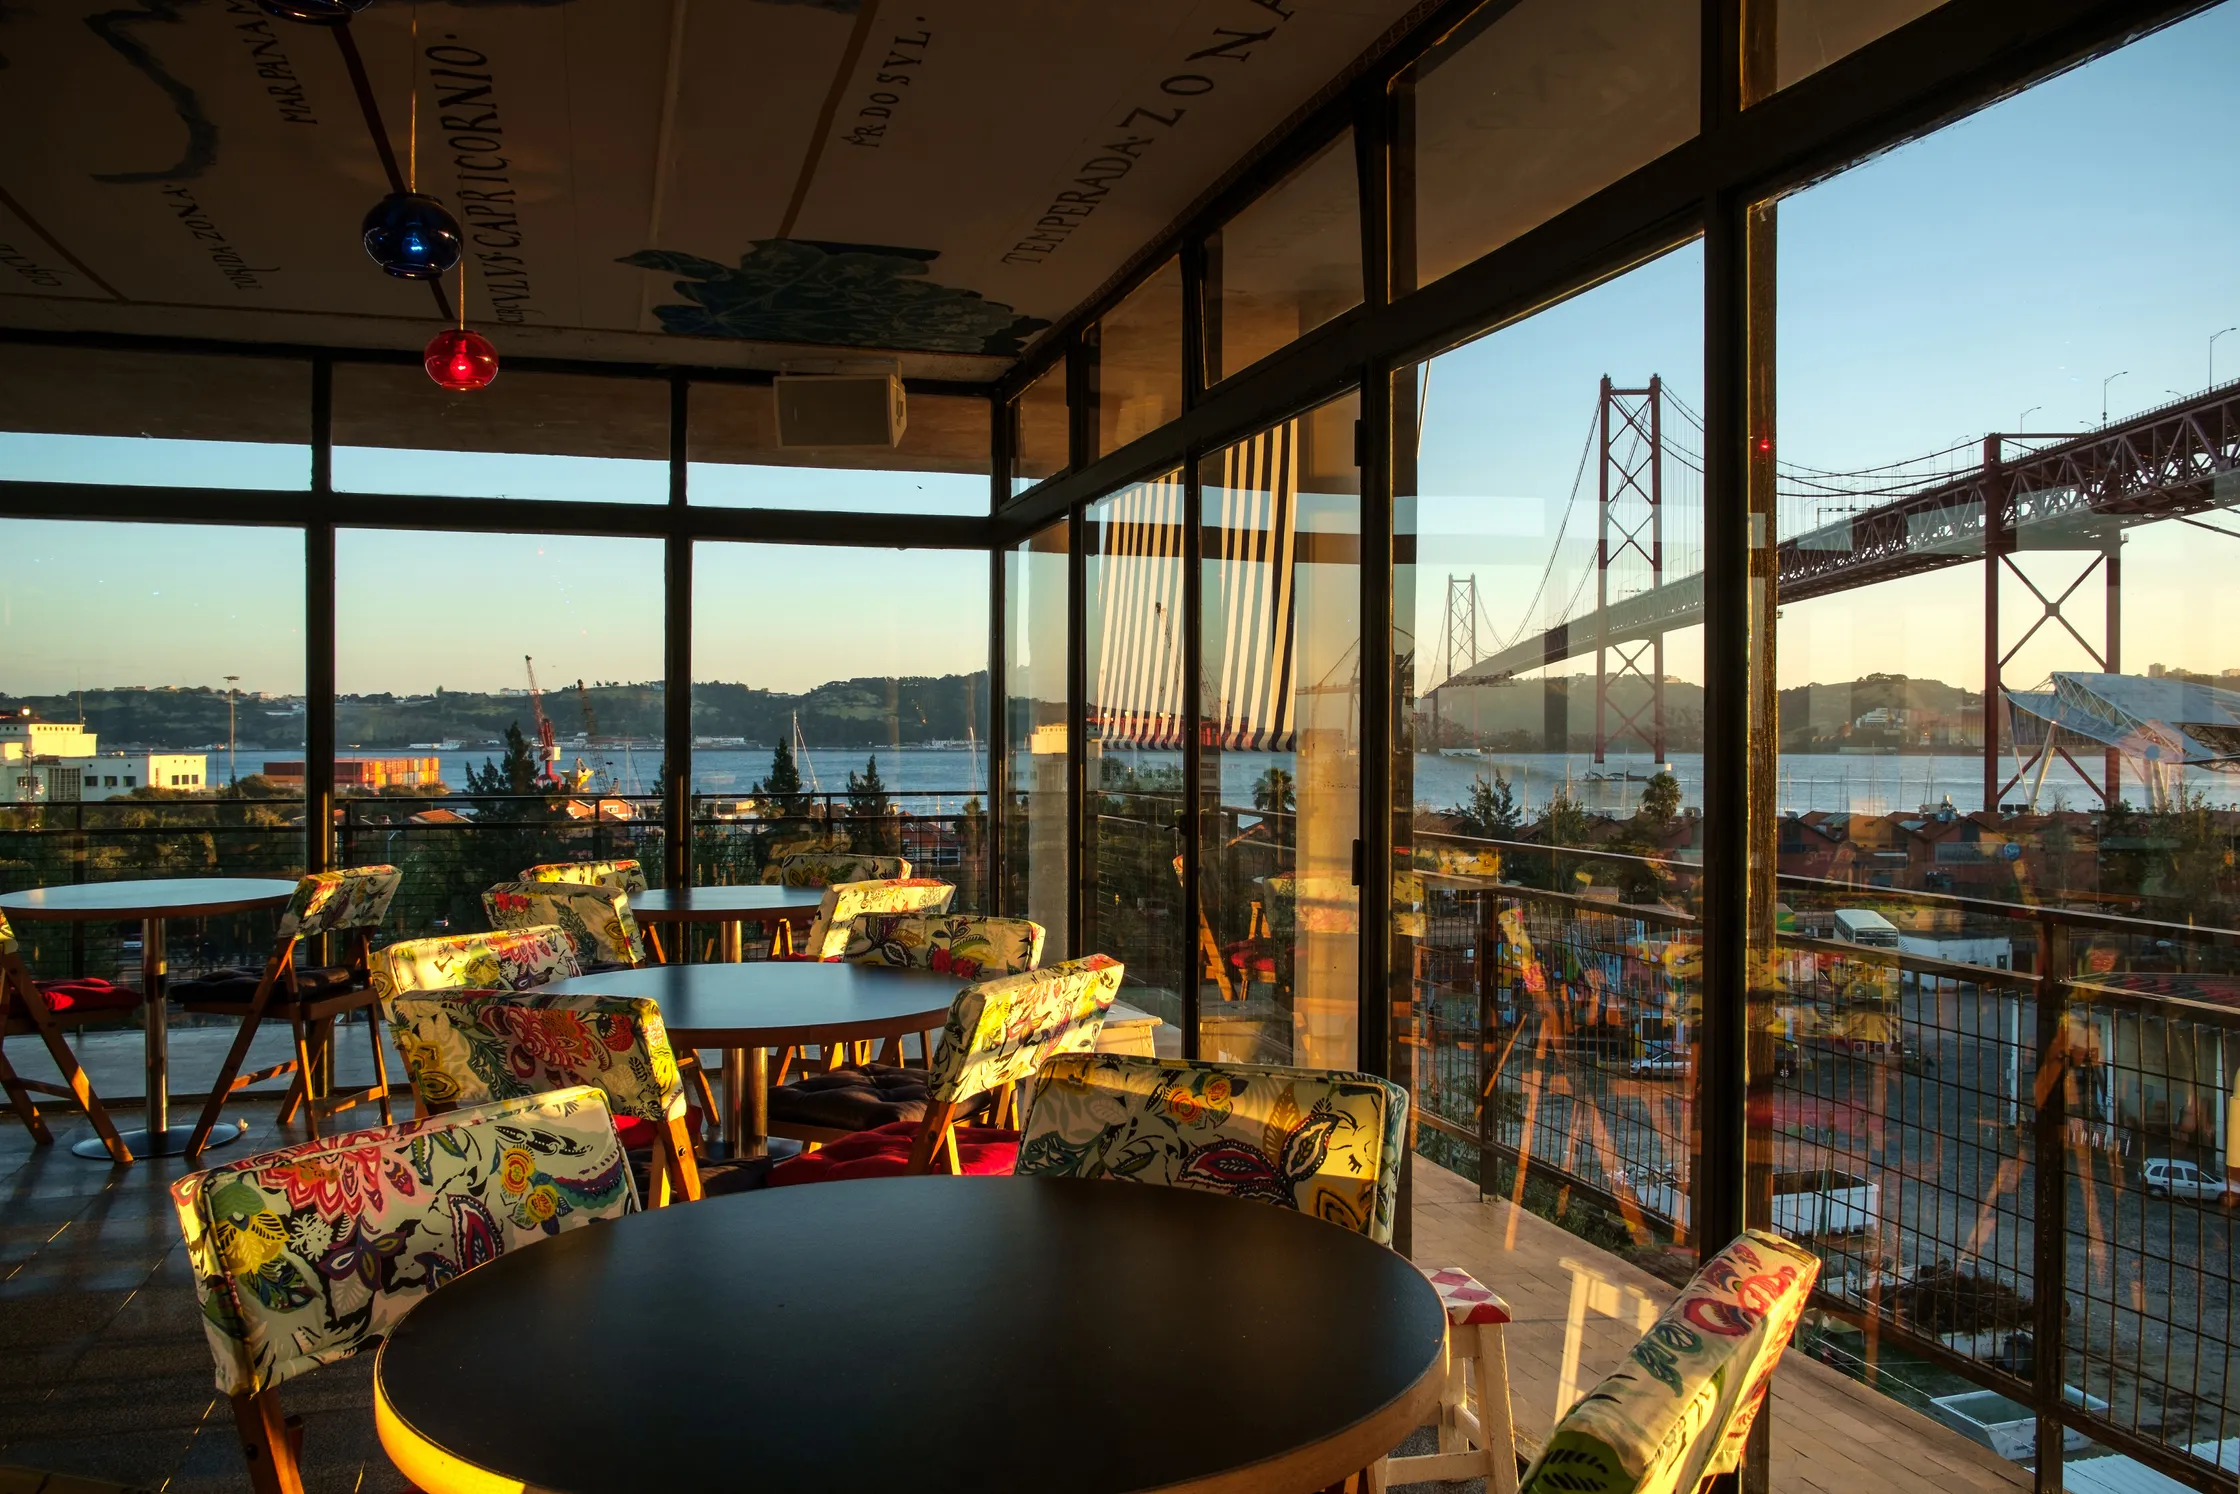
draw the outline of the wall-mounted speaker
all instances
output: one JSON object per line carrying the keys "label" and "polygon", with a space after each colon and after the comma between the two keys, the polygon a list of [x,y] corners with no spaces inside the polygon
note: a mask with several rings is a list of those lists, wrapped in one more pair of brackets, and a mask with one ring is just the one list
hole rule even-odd
{"label": "wall-mounted speaker", "polygon": [[906,428],[906,395],[900,378],[890,373],[877,375],[778,375],[773,382],[779,447],[897,446]]}

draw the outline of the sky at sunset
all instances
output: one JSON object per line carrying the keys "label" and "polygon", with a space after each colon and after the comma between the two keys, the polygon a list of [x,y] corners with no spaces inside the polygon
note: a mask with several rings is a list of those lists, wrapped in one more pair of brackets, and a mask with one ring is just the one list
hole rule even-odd
{"label": "sky at sunset", "polygon": [[[1779,210],[1779,451],[1784,462],[1833,471],[1871,467],[1978,441],[1986,430],[2078,430],[2181,396],[2209,382],[2211,334],[2240,322],[2240,201],[2227,187],[2240,102],[2240,6],[2227,5],[1785,199]],[[1685,407],[1702,408],[1701,252],[1692,245],[1436,361],[1428,377],[1415,616],[1432,680],[1448,577],[1476,576],[1491,645],[1556,621],[1587,573],[1595,467],[1582,463],[1600,379],[1666,380],[1670,572],[1693,569],[1702,513]],[[40,693],[123,684],[217,684],[230,673],[248,690],[301,690],[301,536],[281,530],[0,521],[0,691]],[[526,652],[555,680],[649,680],[661,676],[662,555],[653,540],[345,532],[339,540],[339,681],[345,692],[514,688]],[[962,672],[985,666],[989,564],[982,554],[710,544],[699,547],[696,675],[794,691],[847,675]],[[1982,650],[1981,570],[1971,565],[1785,609],[1778,659],[1784,685],[1888,671],[1978,685]],[[2124,666],[2240,667],[2230,576],[2238,542],[2176,524],[2132,531],[2124,551]],[[308,465],[300,449],[0,435],[0,476],[300,487]],[[905,474],[831,474],[796,481],[769,502],[959,511],[985,483]],[[641,497],[645,473],[545,457],[536,480],[560,496]],[[2009,669],[2019,686],[2085,659],[2048,633]],[[336,454],[338,478],[382,489],[381,453]],[[2079,589],[2069,612],[2095,643],[2103,604],[2096,579]],[[2068,585],[2080,562],[2046,554],[2024,559],[2052,593]],[[1701,679],[1699,633],[1669,639],[1668,670]],[[2240,377],[2240,332],[2217,344],[2217,379]],[[731,503],[764,479],[732,473]]]}

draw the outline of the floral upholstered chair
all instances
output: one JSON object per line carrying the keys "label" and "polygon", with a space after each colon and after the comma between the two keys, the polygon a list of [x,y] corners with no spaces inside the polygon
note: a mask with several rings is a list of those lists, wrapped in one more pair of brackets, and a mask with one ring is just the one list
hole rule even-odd
{"label": "floral upholstered chair", "polygon": [[761,880],[765,884],[802,888],[826,888],[838,883],[877,880],[908,879],[911,875],[911,864],[901,857],[825,851],[798,853],[778,857],[765,867]]}
{"label": "floral upholstered chair", "polygon": [[456,1107],[523,1098],[551,1090],[590,1084],[603,1092],[625,1149],[649,1156],[649,1198],[658,1207],[676,1192],[691,1200],[701,1195],[682,1081],[656,1002],[646,997],[467,991],[402,993],[387,1004],[391,1031],[424,1111],[436,1114]]}
{"label": "floral upholstered chair", "polygon": [[1107,1055],[1058,1058],[1044,1066],[1035,1084],[1017,1168],[1018,1174],[1102,1178],[1204,1189],[1291,1207],[1390,1244],[1409,1101],[1405,1090],[1383,1079],[1360,1073]]}
{"label": "floral upholstered chair", "polygon": [[842,959],[848,951],[851,931],[857,919],[873,914],[946,913],[955,895],[954,885],[934,879],[901,878],[838,883],[827,886],[801,958],[821,961]]}
{"label": "floral upholstered chair", "polygon": [[857,917],[849,931],[844,957],[848,962],[931,970],[970,978],[1022,972],[1039,966],[1045,937],[1044,927],[1030,920],[974,914],[869,914]]}
{"label": "floral upholstered chair", "polygon": [[524,869],[517,880],[525,882],[559,882],[606,886],[629,895],[646,892],[648,885],[640,863],[637,859],[539,864]]}
{"label": "floral upholstered chair", "polygon": [[[0,913],[0,1087],[37,1146],[53,1145],[54,1138],[33,1097],[37,1093],[73,1102],[87,1117],[115,1164],[128,1164],[134,1159],[62,1032],[131,1009],[140,1003],[140,993],[98,979],[39,983],[32,977],[4,913]],[[23,1078],[5,1056],[6,1037],[36,1032],[63,1080],[62,1084]]]}
{"label": "floral upholstered chair", "polygon": [[[223,1104],[242,1088],[288,1073],[295,1076],[278,1118],[290,1122],[300,1103],[313,1138],[326,1118],[364,1103],[378,1103],[384,1125],[393,1119],[380,1027],[370,1014],[377,1001],[371,978],[371,943],[401,886],[401,872],[394,866],[376,865],[306,874],[281,917],[273,949],[260,976],[224,972],[172,985],[170,994],[192,1013],[238,1017],[240,1026],[189,1139],[186,1155],[198,1156],[221,1117]],[[338,1096],[332,1092],[334,1028],[338,1019],[353,1011],[363,1011],[374,1064],[374,1084]],[[249,1075],[240,1072],[259,1028],[267,1021],[288,1021],[295,1040],[292,1058]],[[298,967],[297,943],[323,934],[342,937],[346,964],[326,969]]]}
{"label": "floral upholstered chair", "polygon": [[[1089,1052],[1119,987],[1124,967],[1106,955],[1097,956],[987,981],[962,991],[953,1004],[926,1078],[923,1115],[862,1131],[776,1166],[768,1175],[771,1186],[939,1171],[955,1174],[999,1174],[1011,1172],[1020,1139],[1015,1131],[1000,1129],[1010,1118],[1015,1087],[1059,1055]],[[960,1127],[967,1106],[985,1095],[995,1096],[986,1106],[987,1127]]]}
{"label": "floral upholstered chair", "polygon": [[253,1487],[261,1491],[302,1488],[292,1431],[280,1409],[279,1385],[374,1345],[419,1299],[487,1260],[578,1226],[631,1213],[637,1205],[626,1157],[600,1091],[586,1087],[512,1100],[388,1128],[336,1136],[242,1159],[180,1179],[171,1186],[222,1394],[230,1398]]}
{"label": "floral upholstered chair", "polygon": [[471,989],[521,991],[582,974],[573,939],[557,924],[512,930],[435,937],[392,944],[375,954],[372,971],[374,990],[384,1003],[399,995],[414,991]]}
{"label": "floral upholstered chair", "polygon": [[1736,1239],[1693,1277],[1630,1353],[1626,1363],[1586,1394],[1557,1422],[1539,1457],[1522,1479],[1522,1494],[1693,1494],[1713,1478],[1739,1468],[1751,1426],[1764,1401],[1772,1374],[1800,1319],[1821,1264],[1809,1251],[1777,1235],[1751,1230]]}
{"label": "floral upholstered chair", "polygon": [[495,929],[522,929],[556,924],[574,940],[580,962],[586,967],[632,968],[644,961],[644,947],[625,892],[605,884],[552,881],[521,881],[495,884],[482,895],[485,912]]}

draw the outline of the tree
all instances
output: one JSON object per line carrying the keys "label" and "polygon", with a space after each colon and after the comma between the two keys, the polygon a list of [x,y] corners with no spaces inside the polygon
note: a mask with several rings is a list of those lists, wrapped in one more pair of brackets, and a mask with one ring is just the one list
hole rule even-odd
{"label": "tree", "polygon": [[1476,777],[1471,785],[1468,806],[1455,806],[1452,812],[1464,834],[1486,839],[1513,839],[1521,832],[1524,822],[1523,812],[1506,777],[1497,771],[1490,780],[1483,775]]}
{"label": "tree", "polygon": [[503,761],[495,764],[488,757],[479,773],[470,763],[467,770],[469,793],[481,795],[526,795],[540,792],[540,762],[516,720],[507,728]]}
{"label": "tree", "polygon": [[1275,813],[1293,812],[1296,808],[1296,790],[1293,775],[1283,767],[1270,766],[1255,782],[1252,793],[1254,807],[1262,812]]}
{"label": "tree", "polygon": [[868,758],[865,772],[860,776],[851,770],[848,775],[848,796],[852,836],[855,846],[892,855],[899,847],[897,829],[893,822],[890,798],[878,771],[875,753]]}
{"label": "tree", "polygon": [[1635,818],[1637,823],[1660,839],[1670,830],[1677,819],[1681,801],[1681,788],[1676,777],[1668,771],[1660,771],[1651,778],[1646,786]]}

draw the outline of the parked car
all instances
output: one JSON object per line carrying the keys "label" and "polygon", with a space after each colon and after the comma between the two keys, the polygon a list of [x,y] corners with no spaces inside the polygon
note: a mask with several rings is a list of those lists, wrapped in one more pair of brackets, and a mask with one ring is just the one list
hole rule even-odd
{"label": "parked car", "polygon": [[2214,1201],[2222,1198],[2226,1188],[2222,1178],[2205,1175],[2195,1163],[2184,1159],[2150,1158],[2142,1166],[2142,1180],[2148,1195],[2158,1198],[2183,1198]]}
{"label": "parked car", "polygon": [[1636,1077],[1684,1077],[1690,1070],[1691,1062],[1688,1050],[1661,1043],[1652,1043],[1644,1046],[1643,1052],[1628,1063],[1629,1074]]}

